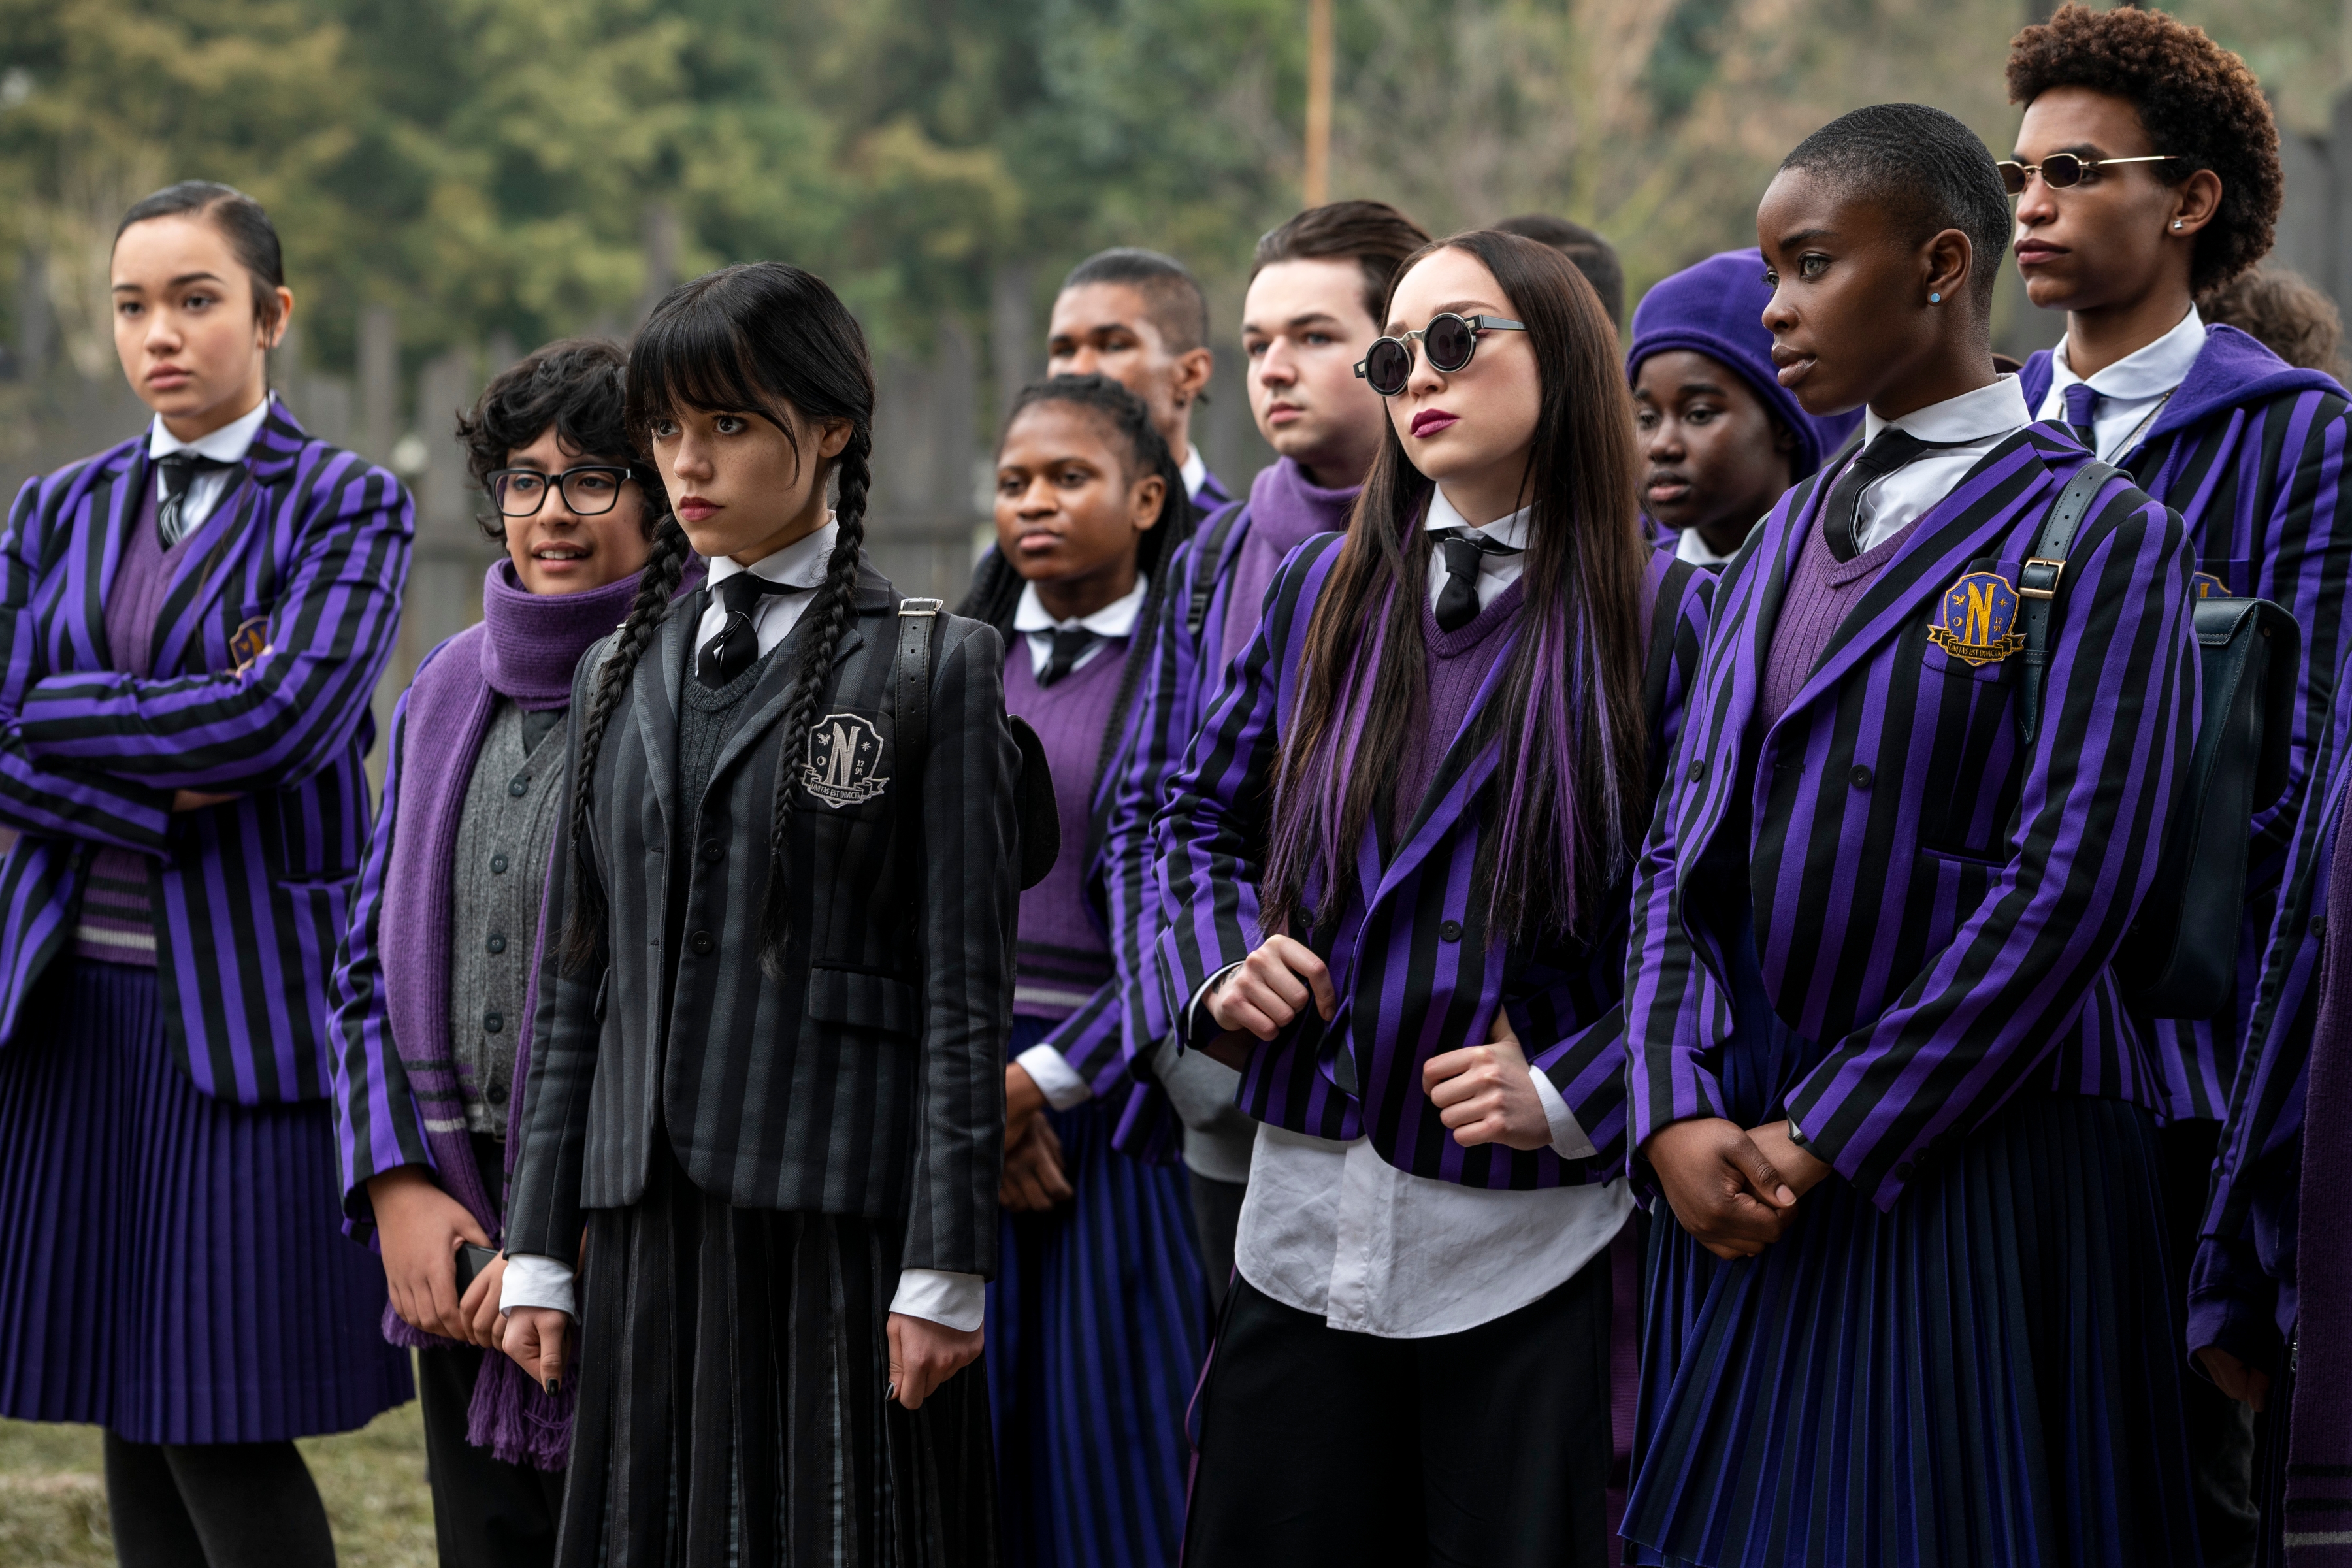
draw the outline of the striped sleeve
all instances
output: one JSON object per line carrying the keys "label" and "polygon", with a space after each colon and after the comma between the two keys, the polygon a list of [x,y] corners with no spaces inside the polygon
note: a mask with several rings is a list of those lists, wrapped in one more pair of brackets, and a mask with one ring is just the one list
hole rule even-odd
{"label": "striped sleeve", "polygon": [[[0,825],[35,835],[66,837],[152,853],[163,849],[169,839],[171,793],[152,784],[114,780],[78,767],[47,764],[35,759],[13,718],[0,728]],[[78,468],[29,481],[19,490],[0,542],[0,662],[9,692],[26,691],[38,662],[30,602],[40,575],[41,541],[61,508],[69,503],[88,477]]]}
{"label": "striped sleeve", "polygon": [[1129,1077],[1122,1024],[1125,1003],[1123,980],[1116,976],[1099,985],[1079,1007],[1058,1024],[1039,1042],[1056,1050],[1096,1098],[1108,1096]]}
{"label": "striped sleeve", "polygon": [[2199,700],[2185,530],[2178,516],[2116,480],[2107,489],[2082,549],[2074,555],[2049,653],[2044,719],[2023,778],[2016,854],[1990,878],[1986,893],[1892,1005],[1841,1042],[1786,1096],[1787,1110],[1818,1152],[1883,1208],[1890,1205],[1931,1153],[1967,1133],[2010,1096],[2071,1031],[2153,877],[2190,746]]}
{"label": "striped sleeve", "polygon": [[336,1129],[345,1234],[364,1240],[374,1224],[365,1185],[372,1177],[404,1165],[433,1163],[421,1117],[392,1032],[383,970],[380,921],[397,817],[409,694],[404,691],[392,718],[383,795],[369,848],[354,891],[350,924],[331,977],[333,1047],[330,1098]]}
{"label": "striped sleeve", "polygon": [[313,447],[324,455],[321,472],[305,476],[284,504],[316,509],[296,528],[292,574],[269,611],[268,647],[247,669],[147,680],[111,671],[79,671],[46,676],[26,692],[19,731],[28,753],[45,765],[79,767],[164,788],[244,792],[297,784],[341,757],[365,717],[380,674],[394,648],[413,534],[413,502],[393,477],[346,453]]}

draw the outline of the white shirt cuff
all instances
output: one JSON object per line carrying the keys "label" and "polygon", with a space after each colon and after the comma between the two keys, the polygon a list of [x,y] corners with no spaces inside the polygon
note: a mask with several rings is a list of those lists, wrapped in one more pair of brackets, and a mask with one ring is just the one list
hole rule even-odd
{"label": "white shirt cuff", "polygon": [[979,1275],[909,1268],[902,1271],[888,1311],[926,1319],[965,1333],[981,1327],[985,1314],[985,1280]]}
{"label": "white shirt cuff", "polygon": [[1187,1048],[1192,1039],[1201,1035],[1218,1033],[1213,1020],[1205,1013],[1204,1001],[1210,991],[1230,973],[1243,965],[1238,963],[1229,964],[1212,973],[1194,993],[1188,1003],[1183,1016],[1184,1022],[1176,1032],[1180,1048]]}
{"label": "white shirt cuff", "polygon": [[1066,1110],[1092,1098],[1091,1088],[1077,1075],[1059,1051],[1050,1045],[1040,1043],[1020,1053],[1014,1059],[1038,1087],[1049,1105],[1056,1110]]}
{"label": "white shirt cuff", "polygon": [[1532,1068],[1528,1068],[1538,1097],[1543,1106],[1551,1135],[1551,1149],[1563,1159],[1585,1159],[1593,1157],[1599,1152],[1547,1075]]}
{"label": "white shirt cuff", "polygon": [[499,1306],[502,1314],[524,1307],[553,1309],[576,1318],[573,1289],[574,1269],[554,1258],[534,1255],[509,1255],[502,1280]]}

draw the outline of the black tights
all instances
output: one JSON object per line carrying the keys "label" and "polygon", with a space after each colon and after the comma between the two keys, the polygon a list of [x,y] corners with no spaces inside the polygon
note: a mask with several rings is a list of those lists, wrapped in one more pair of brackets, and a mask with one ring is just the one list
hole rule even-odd
{"label": "black tights", "polygon": [[128,1441],[109,1431],[104,1437],[106,1480],[114,1544],[121,1568],[334,1568],[335,1554],[325,1510],[307,1466],[292,1442],[158,1446]]}

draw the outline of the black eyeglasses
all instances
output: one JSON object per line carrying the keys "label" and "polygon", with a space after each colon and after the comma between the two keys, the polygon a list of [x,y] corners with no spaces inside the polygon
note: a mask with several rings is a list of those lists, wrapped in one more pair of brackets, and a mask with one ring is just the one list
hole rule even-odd
{"label": "black eyeglasses", "polygon": [[2009,195],[2019,197],[2025,191],[2029,176],[2038,174],[2051,189],[2064,189],[2094,181],[2100,170],[2108,166],[2172,161],[2173,155],[2153,155],[2105,159],[2083,156],[2069,153],[2054,153],[2037,164],[2024,164],[2010,159],[1997,163]]}
{"label": "black eyeglasses", "polygon": [[1396,395],[1404,389],[1412,369],[1412,340],[1421,340],[1432,367],[1442,374],[1453,374],[1467,366],[1474,357],[1479,332],[1492,331],[1528,331],[1522,322],[1487,315],[1463,316],[1451,311],[1434,315],[1425,329],[1380,338],[1371,344],[1364,360],[1354,367],[1357,377],[1367,380],[1373,391],[1385,397]]}
{"label": "black eyeglasses", "polygon": [[616,505],[623,486],[633,475],[629,468],[600,465],[579,466],[552,476],[537,469],[509,468],[493,471],[488,478],[488,489],[502,516],[513,518],[533,517],[541,510],[551,490],[560,489],[566,506],[575,515],[584,517],[607,513]]}

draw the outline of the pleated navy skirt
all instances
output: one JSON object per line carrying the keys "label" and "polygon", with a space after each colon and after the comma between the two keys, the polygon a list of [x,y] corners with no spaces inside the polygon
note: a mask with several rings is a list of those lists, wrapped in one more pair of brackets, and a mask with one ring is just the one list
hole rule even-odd
{"label": "pleated navy skirt", "polygon": [[379,1327],[387,1292],[379,1262],[341,1235],[337,1157],[326,1103],[246,1108],[200,1093],[168,1055],[152,969],[75,959],[49,983],[47,1006],[0,1056],[0,1415],[23,1420],[97,1424],[135,1442],[189,1444],[269,1441],[353,1429],[414,1394],[407,1354],[384,1343]]}
{"label": "pleated navy skirt", "polygon": [[[1118,1108],[1092,1100],[1067,1111],[1045,1111],[1059,1139],[1075,1197],[1046,1214],[1005,1214],[999,1277],[988,1289],[988,1360],[1007,1560],[1024,1568],[1160,1568],[1175,1563],[1182,1532],[1189,1447],[1183,1423],[1205,1352],[1209,1310],[1206,1283],[1190,1226],[1189,1195],[1181,1166],[1149,1163],[1112,1150]],[[1025,1049],[1047,1032],[1041,1019],[1015,1018],[1011,1053]]]}
{"label": "pleated navy skirt", "polygon": [[[2161,1568],[2199,1563],[2180,1394],[2182,1326],[2166,1287],[2154,1122],[2148,1112],[2120,1101],[2038,1095],[2004,1111],[1883,1213],[1834,1175],[1805,1195],[1793,1229],[1759,1258],[1721,1261],[1699,1247],[1662,1204],[1651,1227],[1638,1442],[1624,1526],[1627,1563],[1732,1568]],[[1773,1017],[1749,969],[1734,976],[1741,1033],[1726,1051],[1723,1079],[1747,1125],[1759,1124],[1819,1053]]]}
{"label": "pleated navy skirt", "polygon": [[556,1558],[561,1568],[988,1568],[999,1560],[984,1371],[967,1366],[910,1412],[887,1399],[887,1311],[900,1271],[895,1226],[854,1216],[739,1208],[697,1189],[658,1137],[646,1197],[625,1209],[591,1211],[580,1290],[581,1384]]}

